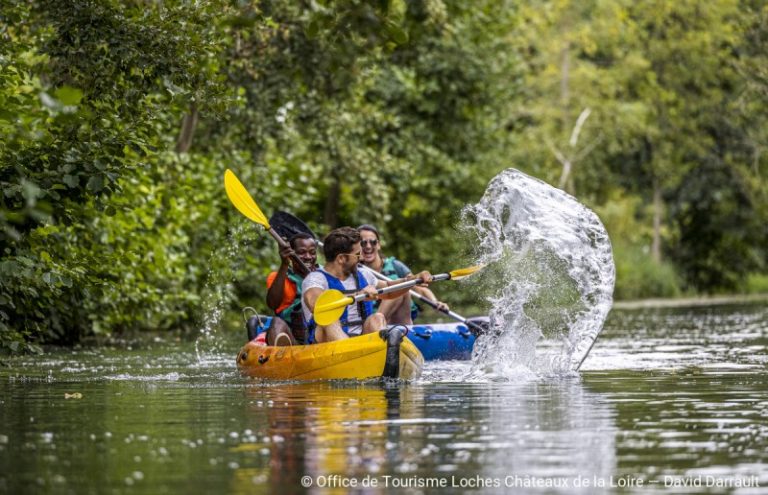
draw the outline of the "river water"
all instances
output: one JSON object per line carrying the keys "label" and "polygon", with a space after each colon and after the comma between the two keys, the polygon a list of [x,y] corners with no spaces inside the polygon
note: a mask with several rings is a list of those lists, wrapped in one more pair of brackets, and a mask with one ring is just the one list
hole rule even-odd
{"label": "river water", "polygon": [[0,370],[0,493],[142,493],[344,493],[350,491],[412,493],[450,492],[515,493],[768,493],[768,309],[762,304],[700,308],[613,310],[579,374],[562,376],[521,376],[506,380],[477,378],[468,362],[428,362],[423,377],[413,383],[262,383],[239,377],[234,362],[242,335],[214,335],[216,346],[158,340],[131,347],[50,350],[46,355],[11,358]]}

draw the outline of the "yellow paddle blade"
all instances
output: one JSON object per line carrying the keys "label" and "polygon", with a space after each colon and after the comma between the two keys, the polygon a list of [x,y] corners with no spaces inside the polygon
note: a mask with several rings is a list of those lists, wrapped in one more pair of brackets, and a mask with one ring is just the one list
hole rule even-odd
{"label": "yellow paddle blade", "polygon": [[224,176],[225,189],[228,197],[237,210],[252,221],[261,225],[268,230],[271,228],[267,218],[247,191],[245,187],[231,170],[227,169]]}
{"label": "yellow paddle blade", "polygon": [[484,267],[484,265],[477,265],[475,266],[459,269],[449,272],[452,280],[457,280],[468,276],[478,271]]}
{"label": "yellow paddle blade", "polygon": [[326,326],[340,319],[346,306],[353,303],[355,299],[346,296],[340,291],[334,289],[330,289],[323,292],[316,301],[313,315],[315,323],[322,326]]}

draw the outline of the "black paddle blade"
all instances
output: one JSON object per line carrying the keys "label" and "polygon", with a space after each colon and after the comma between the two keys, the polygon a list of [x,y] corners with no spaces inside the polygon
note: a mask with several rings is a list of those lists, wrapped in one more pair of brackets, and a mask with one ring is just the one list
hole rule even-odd
{"label": "black paddle blade", "polygon": [[[466,322],[469,329],[476,337],[479,337],[480,335],[491,334],[492,330],[490,325],[490,321],[488,317],[481,316],[479,317],[473,317],[467,318]],[[493,334],[499,335],[501,331],[497,330]]]}
{"label": "black paddle blade", "polygon": [[306,233],[317,239],[315,234],[302,220],[291,214],[283,211],[277,210],[269,220],[269,224],[277,233],[287,241],[296,234],[301,233]]}

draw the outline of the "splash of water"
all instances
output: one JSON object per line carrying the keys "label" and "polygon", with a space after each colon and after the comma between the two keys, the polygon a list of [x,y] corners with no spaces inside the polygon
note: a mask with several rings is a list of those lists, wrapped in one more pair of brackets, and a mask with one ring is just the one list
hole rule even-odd
{"label": "splash of water", "polygon": [[212,253],[202,299],[202,324],[195,342],[195,352],[199,364],[217,364],[222,358],[222,347],[224,340],[218,331],[221,326],[221,320],[225,312],[225,308],[234,298],[233,288],[234,272],[231,263],[240,257],[241,247],[248,225],[243,222],[229,231],[229,239]]}
{"label": "splash of water", "polygon": [[609,237],[597,215],[566,193],[514,169],[507,169],[492,180],[480,202],[465,209],[462,216],[470,232],[477,237],[480,261],[489,265],[483,272],[492,308],[490,312],[491,325],[496,332],[478,339],[474,350],[472,375],[506,379],[521,372],[539,375],[572,373],[579,368],[601,330],[612,303],[615,272]]}

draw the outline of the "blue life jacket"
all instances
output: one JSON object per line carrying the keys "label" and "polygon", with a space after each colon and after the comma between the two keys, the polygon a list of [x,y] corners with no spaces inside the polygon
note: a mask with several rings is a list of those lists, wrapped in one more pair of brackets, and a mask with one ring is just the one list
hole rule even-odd
{"label": "blue life jacket", "polygon": [[[374,310],[372,301],[362,301],[357,303],[358,307],[358,313],[361,319],[358,321],[348,321],[348,307],[346,307],[339,321],[344,332],[348,335],[350,327],[360,325],[362,326],[368,316],[373,314]],[[369,285],[367,281],[360,271],[355,272],[356,289],[352,290],[347,290],[339,279],[328,273],[323,269],[318,270],[324,275],[328,283],[329,289],[335,289],[345,294],[351,294],[356,292]],[[316,325],[313,318],[309,323],[309,334],[310,332],[309,342],[314,344],[314,333]]]}

